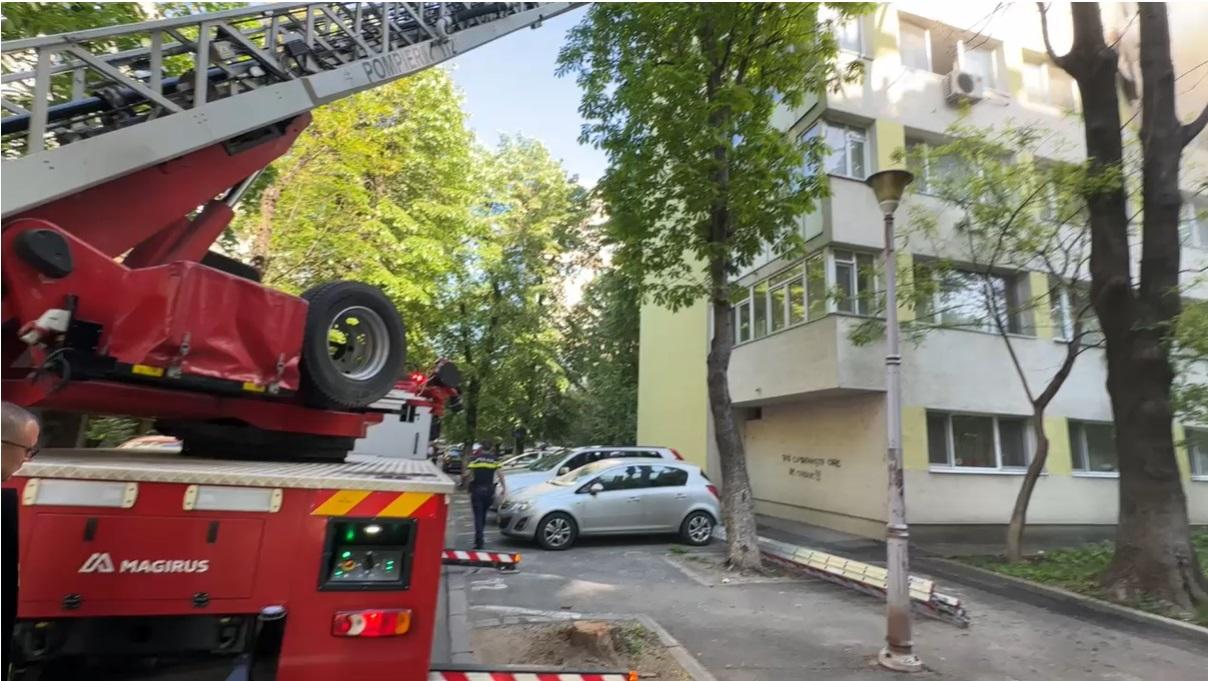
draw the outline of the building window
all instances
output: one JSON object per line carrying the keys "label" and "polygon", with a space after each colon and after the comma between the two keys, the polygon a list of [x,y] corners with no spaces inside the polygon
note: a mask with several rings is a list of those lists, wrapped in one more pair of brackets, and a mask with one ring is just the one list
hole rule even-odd
{"label": "building window", "polygon": [[1025,94],[1029,102],[1044,104],[1070,110],[1075,109],[1074,82],[1065,71],[1045,60],[1025,60],[1023,66],[1023,78]]}
{"label": "building window", "polygon": [[857,54],[863,54],[862,23],[859,18],[853,18],[840,22],[836,22],[836,35],[839,49]]}
{"label": "building window", "polygon": [[1017,469],[1026,467],[1030,456],[1025,418],[1017,417],[958,414],[929,411],[927,415],[929,462],[932,466],[941,467],[987,469]]}
{"label": "building window", "polygon": [[756,283],[752,289],[753,311],[753,334],[756,339],[761,338],[767,334],[768,305],[767,302],[768,282],[766,280]]}
{"label": "building window", "polygon": [[920,264],[915,267],[914,277],[920,294],[917,303],[920,319],[946,327],[970,329],[998,333],[1000,321],[1003,329],[1010,333],[1023,333],[1018,278],[999,274],[952,270],[940,271],[926,264]]}
{"label": "building window", "polygon": [[916,191],[926,194],[936,194],[942,191],[945,186],[960,185],[969,172],[961,158],[955,155],[937,153],[935,145],[919,139],[907,137],[906,141],[907,161],[910,169],[915,175],[913,187]]}
{"label": "building window", "polygon": [[1065,286],[1050,277],[1049,290],[1051,321],[1058,339],[1068,341],[1074,337],[1074,321],[1077,316],[1081,315],[1082,336],[1081,341],[1087,345],[1099,345],[1103,339],[1097,315],[1090,306],[1088,286],[1082,282]]}
{"label": "building window", "polygon": [[843,312],[862,315],[872,315],[882,311],[878,295],[878,279],[875,266],[875,260],[873,254],[839,250],[833,252],[836,309]]}
{"label": "building window", "polygon": [[1113,473],[1118,470],[1114,439],[1114,429],[1111,423],[1102,423],[1075,421],[1069,421],[1069,434],[1073,458],[1073,466],[1076,471],[1092,473]]}
{"label": "building window", "polygon": [[960,48],[962,70],[980,76],[985,85],[992,88],[996,86],[997,80],[996,76],[997,72],[997,50],[988,46],[972,47],[962,41]]}
{"label": "building window", "polygon": [[[859,127],[827,122],[823,122],[812,127],[803,134],[804,139],[812,139],[821,135],[828,149],[824,164],[825,173],[853,178],[863,181],[868,174],[869,162],[869,152],[866,131]],[[807,168],[807,172],[814,173],[814,168]]]}
{"label": "building window", "polygon": [[805,321],[805,308],[804,277],[802,269],[799,264],[768,279],[768,292],[769,314],[772,332],[778,331],[791,325]]}
{"label": "building window", "polygon": [[1181,209],[1179,225],[1180,237],[1183,245],[1201,249],[1208,249],[1208,198],[1197,196],[1185,196]]}
{"label": "building window", "polygon": [[912,68],[924,71],[932,71],[929,30],[922,26],[902,21],[900,25],[899,42],[899,49],[903,65]]}
{"label": "building window", "polygon": [[808,319],[813,320],[825,316],[827,312],[827,293],[825,257],[823,253],[817,253],[806,260],[807,308]]}
{"label": "building window", "polygon": [[740,343],[751,340],[752,332],[751,314],[752,310],[751,293],[749,288],[745,288],[732,299],[733,311],[734,343]]}
{"label": "building window", "polygon": [[1200,479],[1208,480],[1208,430],[1197,428],[1186,428],[1186,439],[1190,465],[1190,470],[1193,477]]}

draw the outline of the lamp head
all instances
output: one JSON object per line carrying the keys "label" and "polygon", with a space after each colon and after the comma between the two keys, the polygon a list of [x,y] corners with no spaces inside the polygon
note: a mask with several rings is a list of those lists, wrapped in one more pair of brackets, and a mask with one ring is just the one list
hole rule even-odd
{"label": "lamp head", "polygon": [[874,192],[876,198],[883,212],[888,215],[893,213],[899,205],[906,186],[912,182],[914,178],[913,174],[908,171],[899,169],[891,169],[877,172],[868,177],[865,182]]}

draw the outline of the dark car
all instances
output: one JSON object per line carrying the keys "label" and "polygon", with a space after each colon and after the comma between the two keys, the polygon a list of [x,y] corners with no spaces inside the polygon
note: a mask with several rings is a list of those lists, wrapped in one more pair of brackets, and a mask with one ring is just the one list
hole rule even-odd
{"label": "dark car", "polygon": [[463,464],[462,450],[459,448],[450,448],[443,456],[441,462],[441,468],[445,473],[454,474],[459,474],[462,472]]}

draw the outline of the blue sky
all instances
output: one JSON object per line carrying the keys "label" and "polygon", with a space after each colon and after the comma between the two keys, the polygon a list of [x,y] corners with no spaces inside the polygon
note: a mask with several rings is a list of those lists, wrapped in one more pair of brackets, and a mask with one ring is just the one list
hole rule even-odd
{"label": "blue sky", "polygon": [[549,148],[553,156],[562,160],[568,172],[578,176],[583,185],[593,187],[606,165],[604,154],[591,146],[581,145],[577,142],[582,120],[578,113],[579,91],[572,77],[558,78],[554,75],[556,57],[568,30],[582,18],[581,8],[545,22],[541,28],[520,30],[452,60],[450,71],[453,79],[463,92],[470,125],[481,143],[494,145],[501,133],[513,134],[520,133],[539,140]]}

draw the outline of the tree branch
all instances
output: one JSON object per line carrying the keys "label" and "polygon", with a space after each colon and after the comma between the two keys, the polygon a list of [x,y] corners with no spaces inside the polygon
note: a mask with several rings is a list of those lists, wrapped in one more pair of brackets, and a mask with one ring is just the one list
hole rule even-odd
{"label": "tree branch", "polygon": [[1051,44],[1048,25],[1047,14],[1047,6],[1042,2],[1037,2],[1038,9],[1040,14],[1042,33],[1045,49],[1048,56],[1055,64],[1068,71],[1068,56],[1058,56],[1055,52]]}
{"label": "tree branch", "polygon": [[1185,147],[1208,125],[1208,105],[1206,105],[1196,119],[1190,123],[1181,126],[1182,146]]}

